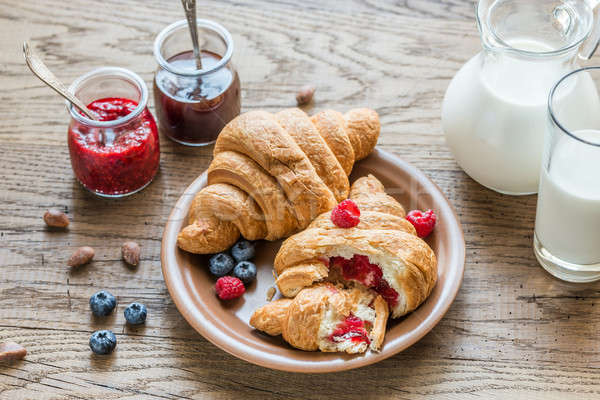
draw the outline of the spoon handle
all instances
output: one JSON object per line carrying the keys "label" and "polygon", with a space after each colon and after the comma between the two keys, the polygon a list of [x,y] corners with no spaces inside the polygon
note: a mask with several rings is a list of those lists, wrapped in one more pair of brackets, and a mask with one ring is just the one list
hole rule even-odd
{"label": "spoon handle", "polygon": [[193,52],[196,63],[197,69],[202,69],[201,53],[199,45],[198,36],[197,26],[196,11],[196,0],[181,0],[186,16],[190,32],[192,42],[193,46]]}
{"label": "spoon handle", "polygon": [[98,120],[98,117],[90,110],[74,95],[68,90],[48,68],[38,56],[33,53],[29,46],[28,42],[24,42],[23,47],[23,51],[27,65],[33,73],[36,76],[59,94],[70,102],[79,109],[89,118],[93,120]]}

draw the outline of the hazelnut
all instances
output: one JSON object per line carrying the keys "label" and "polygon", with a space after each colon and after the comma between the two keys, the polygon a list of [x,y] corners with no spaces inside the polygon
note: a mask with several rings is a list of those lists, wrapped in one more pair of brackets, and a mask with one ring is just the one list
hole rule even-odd
{"label": "hazelnut", "polygon": [[139,263],[141,250],[139,244],[132,241],[128,241],[122,244],[122,257],[124,261],[128,264],[132,266],[137,266]]}
{"label": "hazelnut", "polygon": [[56,209],[48,209],[44,214],[43,218],[48,227],[65,228],[69,226],[69,220],[66,214]]}
{"label": "hazelnut", "polygon": [[316,90],[314,86],[307,85],[307,86],[302,87],[299,91],[296,96],[297,105],[300,106],[306,105],[308,104],[312,101],[315,91]]}
{"label": "hazelnut", "polygon": [[3,343],[0,343],[0,361],[11,360],[19,360],[24,358],[27,353],[26,349],[22,346],[14,342],[7,342]]}

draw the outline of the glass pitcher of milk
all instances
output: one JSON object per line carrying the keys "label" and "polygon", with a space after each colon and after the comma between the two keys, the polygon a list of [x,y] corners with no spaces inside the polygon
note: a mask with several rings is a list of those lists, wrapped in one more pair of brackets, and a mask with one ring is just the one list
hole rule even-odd
{"label": "glass pitcher of milk", "polygon": [[[567,73],[578,68],[577,58],[590,59],[598,44],[600,28],[594,20],[594,8],[600,0],[479,0],[477,8],[477,22],[484,50],[467,62],[458,72],[449,85],[442,106],[442,124],[448,146],[463,170],[479,183],[498,192],[515,195],[537,193],[547,116],[547,101],[551,86]],[[569,95],[574,103],[585,104],[588,100],[585,96],[590,91],[581,86],[590,83],[581,79]],[[574,106],[573,114],[564,118],[577,118],[579,110]]]}

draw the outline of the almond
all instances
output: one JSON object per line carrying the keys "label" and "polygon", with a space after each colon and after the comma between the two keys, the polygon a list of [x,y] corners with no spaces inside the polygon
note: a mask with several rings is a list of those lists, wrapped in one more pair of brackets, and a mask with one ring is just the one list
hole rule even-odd
{"label": "almond", "polygon": [[44,214],[43,218],[48,227],[65,228],[69,226],[69,220],[66,214],[56,209],[48,209]]}
{"label": "almond", "polygon": [[270,302],[273,298],[276,292],[276,291],[275,287],[271,287],[267,290],[267,294],[266,299]]}
{"label": "almond", "polygon": [[316,90],[314,86],[307,85],[307,86],[302,87],[299,91],[296,96],[296,99],[298,106],[306,105],[310,103],[312,101],[315,91]]}
{"label": "almond", "polygon": [[71,267],[77,267],[88,263],[94,258],[95,252],[93,248],[88,246],[84,246],[79,248],[72,254],[67,263]]}
{"label": "almond", "polygon": [[23,359],[27,353],[26,349],[22,346],[14,342],[7,342],[3,343],[0,343],[0,361],[11,360],[16,360]]}
{"label": "almond", "polygon": [[124,261],[128,264],[132,266],[137,266],[139,263],[141,250],[139,244],[132,241],[128,241],[122,244],[122,257]]}

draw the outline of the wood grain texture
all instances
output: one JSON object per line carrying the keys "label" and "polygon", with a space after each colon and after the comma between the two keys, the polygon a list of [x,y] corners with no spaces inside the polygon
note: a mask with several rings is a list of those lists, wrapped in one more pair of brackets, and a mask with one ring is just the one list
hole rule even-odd
{"label": "wood grain texture", "polygon": [[[574,285],[555,281],[538,266],[531,248],[536,197],[507,197],[486,190],[467,177],[457,166],[444,143],[439,119],[441,100],[447,84],[459,67],[480,49],[472,1],[457,0],[339,1],[241,0],[201,1],[199,16],[216,20],[230,29],[236,42],[235,61],[243,84],[243,111],[261,108],[273,111],[295,104],[295,91],[308,82],[318,87],[312,111],[328,108],[342,110],[366,105],[380,112],[383,128],[379,145],[425,171],[443,190],[461,217],[467,243],[467,263],[463,287],[445,319],[415,346],[379,364],[348,372],[318,376],[275,372],[235,359],[207,342],[185,322],[173,304],[163,283],[159,259],[161,234],[171,208],[187,185],[209,165],[211,149],[190,149],[162,139],[161,171],[155,181],[139,194],[120,201],[101,200],[84,191],[73,178],[66,143],[67,113],[61,100],[28,72],[19,50],[27,38],[59,78],[69,82],[96,66],[117,65],[132,69],[150,83],[156,65],[150,49],[155,35],[167,24],[183,17],[179,2],[119,0],[92,2],[86,0],[21,2],[0,0],[0,223],[0,341],[16,341],[29,351],[23,362],[0,365],[0,399],[61,399],[300,398],[346,398],[457,399],[472,398],[588,399],[600,397],[600,284]],[[101,288],[116,294],[121,305],[138,299],[148,305],[149,315],[145,328],[125,329],[122,307],[106,321],[90,319],[88,296]],[[111,357],[95,357],[86,345],[91,331],[112,325],[119,340],[118,349]],[[41,217],[49,206],[65,209],[72,222],[67,232],[47,231]],[[70,273],[65,263],[74,248],[84,245],[94,246],[97,258],[89,265]],[[126,267],[120,259],[120,244],[130,239],[142,244],[142,260],[137,270]]]}

